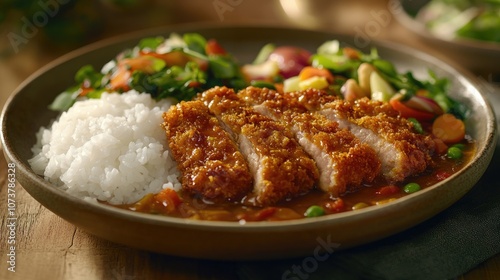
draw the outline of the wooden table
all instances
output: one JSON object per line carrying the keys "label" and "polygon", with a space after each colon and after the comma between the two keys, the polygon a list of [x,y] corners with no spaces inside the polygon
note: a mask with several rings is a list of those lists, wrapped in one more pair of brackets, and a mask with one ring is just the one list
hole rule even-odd
{"label": "wooden table", "polygon": [[[0,279],[233,279],[237,279],[235,268],[223,262],[192,260],[146,252],[118,245],[92,236],[61,219],[39,204],[19,185],[15,185],[15,214],[17,220],[15,240],[16,244],[16,273],[7,270],[8,238],[6,230],[8,224],[7,189],[7,163],[2,156],[0,162],[0,198],[4,201],[0,209],[2,220],[0,239]],[[149,24],[136,25],[130,24],[134,19],[117,22],[108,19],[106,30],[99,37],[105,37],[123,32],[123,26],[129,23],[124,29],[128,31],[154,25],[171,24],[201,20],[221,22],[225,24],[246,22],[265,21],[271,24],[294,23],[279,10],[275,1],[263,1],[256,6],[254,1],[220,1],[233,6],[225,6],[227,10],[216,10],[214,6],[215,1],[191,1],[193,9],[180,2],[149,11],[151,19],[156,17],[161,9],[170,16],[157,18]],[[26,77],[51,60],[67,51],[67,49],[52,49],[43,46],[35,37],[17,54],[4,56],[0,65],[0,107],[4,104],[9,95]],[[330,26],[333,31],[353,31],[355,27],[364,27],[372,18],[363,17],[372,12],[382,12],[388,9],[387,2],[382,0],[374,1],[343,1],[343,8],[357,16],[338,19]],[[433,51],[407,32],[392,19],[381,31],[370,38],[394,40],[420,48],[432,53]],[[497,255],[458,279],[500,279],[500,255]],[[305,22],[311,25],[319,24],[324,29],[327,22],[312,22]],[[141,13],[136,20],[143,20],[149,16]],[[1,42],[0,46],[9,48],[9,42]],[[5,34],[10,30],[0,29]]]}

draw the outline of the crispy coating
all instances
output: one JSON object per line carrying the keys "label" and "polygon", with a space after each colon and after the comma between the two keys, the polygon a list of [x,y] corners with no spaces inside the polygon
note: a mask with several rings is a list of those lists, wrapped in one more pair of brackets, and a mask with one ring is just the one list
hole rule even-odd
{"label": "crispy coating", "polygon": [[387,180],[394,182],[402,181],[409,176],[416,175],[422,172],[428,167],[433,165],[432,157],[435,147],[435,143],[429,135],[421,135],[413,132],[413,124],[399,115],[388,103],[374,101],[364,98],[351,102],[345,101],[319,90],[306,90],[308,91],[288,93],[311,111],[317,111],[331,119],[337,121],[341,127],[347,128],[352,132],[363,142],[371,146],[377,153],[382,163],[382,173]]}
{"label": "crispy coating", "polygon": [[285,98],[287,98],[295,100],[303,106],[310,111],[316,111],[320,110],[322,105],[334,101],[342,99],[334,95],[330,95],[324,91],[315,89],[309,89],[302,91],[290,92],[284,93]]}
{"label": "crispy coating", "polygon": [[404,118],[398,116],[397,112],[391,108],[389,104],[370,100],[365,98],[352,102],[334,101],[324,105],[322,109],[329,109],[335,111],[338,117],[345,119],[359,126],[370,130],[392,144],[398,153],[394,168],[386,173],[391,181],[401,181],[409,176],[418,174],[426,170],[428,166],[433,166],[432,156],[435,149],[435,143],[430,135],[424,135],[418,134],[413,131],[413,124]]}
{"label": "crispy coating", "polygon": [[284,95],[272,90],[250,87],[238,92],[238,96],[249,104],[253,105],[256,110],[276,120],[289,124],[297,140],[316,162],[320,173],[319,187],[323,190],[337,196],[354,190],[364,183],[372,182],[379,173],[381,164],[374,150],[367,145],[362,143],[348,129],[341,129],[337,123],[316,112],[311,112],[297,100],[297,96],[289,95]]}
{"label": "crispy coating", "polygon": [[220,119],[231,132],[239,144],[240,149],[248,161],[250,169],[254,177],[254,191],[256,205],[270,205],[305,193],[311,190],[318,178],[318,171],[314,161],[307,155],[294,138],[292,132],[285,126],[255,111],[236,95],[233,90],[223,87],[216,87],[201,94],[198,98],[204,101],[212,113]]}
{"label": "crispy coating", "polygon": [[164,121],[163,125],[169,142],[169,146],[182,174],[181,182],[184,189],[196,195],[200,195],[207,199],[216,201],[221,200],[238,200],[245,196],[252,188],[252,178],[246,161],[229,135],[220,125],[216,117],[210,115],[208,108],[200,101],[183,102],[171,107],[169,111],[163,114]]}

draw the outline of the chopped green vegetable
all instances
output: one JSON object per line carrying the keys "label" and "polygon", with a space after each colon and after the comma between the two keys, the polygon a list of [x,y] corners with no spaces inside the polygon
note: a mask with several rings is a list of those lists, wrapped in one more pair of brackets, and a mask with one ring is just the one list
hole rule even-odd
{"label": "chopped green vegetable", "polygon": [[340,55],[341,53],[340,42],[337,40],[330,40],[332,41],[327,41],[318,47],[317,52],[318,54],[325,55]]}
{"label": "chopped green vegetable", "polygon": [[416,16],[416,18],[428,27],[430,31],[441,37],[452,39],[457,38],[463,38],[493,42],[500,42],[500,32],[497,31],[500,29],[500,1],[496,0],[461,0],[457,1],[443,0],[432,0],[427,3],[421,8]]}
{"label": "chopped green vegetable", "polygon": [[161,36],[156,36],[158,37],[150,37],[142,39],[138,44],[138,46],[141,50],[144,49],[154,50],[165,41],[165,38]]}
{"label": "chopped green vegetable", "polygon": [[88,98],[95,99],[99,99],[101,96],[104,91],[105,93],[105,89],[99,89],[97,90],[93,90],[88,92],[85,96]]}
{"label": "chopped green vegetable", "polygon": [[447,153],[448,158],[454,159],[458,159],[462,158],[463,154],[462,150],[460,148],[453,146],[448,148]]}
{"label": "chopped green vegetable", "polygon": [[312,56],[312,67],[321,67],[326,68],[333,71],[334,73],[338,73],[355,72],[361,63],[361,61],[351,60],[346,57],[342,55],[328,55],[316,54]]}
{"label": "chopped green vegetable", "polygon": [[68,89],[57,96],[54,100],[49,106],[50,111],[51,110],[58,111],[64,111],[68,109],[76,102],[76,98],[78,97],[78,92],[79,86],[75,86],[73,87]]}
{"label": "chopped green vegetable", "polygon": [[264,81],[253,81],[249,84],[252,86],[262,88],[266,88],[274,90],[276,90],[274,84]]}
{"label": "chopped green vegetable", "polygon": [[157,90],[154,92],[150,92],[155,99],[160,99],[168,97],[173,97],[179,100],[190,100],[200,91],[199,87],[189,85],[193,83],[201,85],[206,83],[206,74],[200,70],[197,64],[193,62],[188,62],[185,67],[173,66],[169,68],[145,78],[146,80],[146,84],[152,85]]}
{"label": "chopped green vegetable", "polygon": [[166,68],[166,62],[164,60],[155,58],[150,58],[152,62],[151,69],[152,67],[153,72],[158,72],[164,68],[165,66]]}
{"label": "chopped green vegetable", "polygon": [[500,2],[497,2],[496,10],[492,10],[494,9],[484,11],[481,15],[477,17],[457,30],[456,33],[459,37],[470,38],[485,41],[490,41],[500,43]]}
{"label": "chopped green vegetable", "polygon": [[86,87],[89,87],[96,88],[101,86],[102,78],[105,76],[99,72],[95,71],[92,65],[87,65],[80,68],[75,75],[75,81],[80,84],[85,82],[86,84],[87,82]]}
{"label": "chopped green vegetable", "polygon": [[375,71],[371,73],[370,78],[370,85],[371,95],[372,100],[388,102],[389,100],[395,93],[394,89],[392,88],[390,84],[379,75],[378,72]]}
{"label": "chopped green vegetable", "polygon": [[253,62],[253,64],[259,64],[263,63],[269,58],[270,54],[274,51],[276,47],[275,45],[270,43],[263,46],[261,49]]}
{"label": "chopped green vegetable", "polygon": [[408,122],[409,120],[413,125],[414,130],[419,134],[423,134],[424,132],[422,127],[419,121],[414,118],[408,118]]}
{"label": "chopped green vegetable", "polygon": [[397,74],[397,72],[394,66],[391,62],[384,60],[380,59],[376,59],[372,61],[372,65],[380,71],[385,74],[389,76],[396,76]]}
{"label": "chopped green vegetable", "polygon": [[452,147],[455,147],[461,149],[459,150],[464,150],[465,149],[465,145],[461,143],[456,144],[452,145]]}
{"label": "chopped green vegetable", "polygon": [[[425,98],[431,98],[447,113],[451,113],[461,119],[467,118],[468,109],[465,105],[448,97],[447,93],[449,81],[445,78],[440,78],[433,72],[429,72],[430,79],[421,81],[415,78],[411,72],[399,73],[392,62],[380,58],[376,47],[367,54],[352,48],[341,48],[339,41],[335,40],[325,42],[318,49],[316,54],[307,57],[305,65],[328,69],[333,78],[328,79],[324,77],[316,76],[301,80],[296,75],[284,80],[277,62],[268,60],[271,53],[276,49],[276,45],[270,43],[263,46],[253,63],[241,67],[233,56],[225,52],[213,51],[212,40],[208,40],[198,33],[187,33],[181,36],[173,33],[167,38],[160,36],[141,39],[136,47],[125,50],[105,66],[102,74],[89,65],[82,67],[75,75],[76,84],[59,95],[49,107],[54,110],[65,110],[72,106],[77,98],[99,98],[105,92],[122,92],[131,89],[151,94],[156,99],[171,97],[181,100],[191,100],[197,93],[216,86],[227,86],[238,90],[250,85],[282,90],[286,92],[313,88],[327,91],[328,93],[342,96],[341,89],[349,79],[358,84],[362,79],[364,87],[359,97],[369,97],[373,100],[388,102],[396,93],[403,95],[402,101],[411,99],[416,95],[424,94]],[[358,74],[360,66],[364,64],[373,68],[368,74]],[[422,133],[421,126],[415,120],[411,120],[414,124],[415,132]],[[283,83],[283,87],[276,87],[275,83]]]}
{"label": "chopped green vegetable", "polygon": [[194,52],[201,54],[205,54],[205,47],[207,43],[206,39],[202,36],[200,34],[194,33],[187,33],[183,35],[183,39],[188,49]]}
{"label": "chopped green vegetable", "polygon": [[[182,37],[174,33],[166,39],[160,36],[141,39],[136,48],[126,49],[116,57],[116,62],[107,64],[105,75],[97,71],[90,65],[83,66],[75,75],[75,80],[77,84],[69,88],[58,96],[49,107],[53,110],[62,111],[66,110],[73,105],[79,95],[85,98],[100,98],[103,92],[110,91],[116,91],[121,92],[130,89],[151,94],[156,99],[171,97],[181,100],[190,100],[199,92],[215,86],[229,86],[236,89],[245,88],[248,84],[245,80],[235,59],[229,54],[217,54],[207,55],[205,49],[208,41],[198,33],[186,33]],[[145,54],[137,50],[147,49],[146,56],[140,57]],[[156,53],[157,49],[162,44],[161,53]],[[135,66],[126,68],[127,63]],[[127,62],[123,62],[124,59],[132,59]]]}
{"label": "chopped green vegetable", "polygon": [[210,67],[213,72],[215,78],[224,79],[232,78],[237,76],[239,72],[237,65],[234,62],[231,57],[227,56],[211,56],[209,59],[209,63]]}
{"label": "chopped green vegetable", "polygon": [[312,205],[314,206],[311,206],[305,211],[304,216],[309,217],[314,217],[323,216],[325,213],[324,209],[321,207],[316,205]]}
{"label": "chopped green vegetable", "polygon": [[408,183],[403,187],[403,191],[406,193],[411,194],[409,193],[414,193],[420,190],[421,188],[419,184],[415,183]]}

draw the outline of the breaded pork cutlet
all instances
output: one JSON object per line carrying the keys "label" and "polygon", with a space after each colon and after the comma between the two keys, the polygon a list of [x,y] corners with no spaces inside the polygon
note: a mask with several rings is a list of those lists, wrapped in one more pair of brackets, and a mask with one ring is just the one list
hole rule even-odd
{"label": "breaded pork cutlet", "polygon": [[429,166],[433,164],[431,157],[434,152],[434,142],[431,137],[418,134],[413,132],[413,124],[407,120],[398,116],[398,114],[389,104],[370,100],[365,98],[350,102],[345,101],[316,90],[309,90],[302,92],[288,94],[294,97],[311,110],[317,111],[330,119],[339,123],[340,127],[349,129],[356,137],[373,148],[377,153],[382,165],[382,174],[388,180],[394,182],[402,181],[407,177],[421,173]]}
{"label": "breaded pork cutlet", "polygon": [[164,121],[163,125],[169,142],[169,146],[182,174],[181,182],[184,190],[200,195],[209,200],[227,200],[231,201],[238,200],[245,196],[252,189],[252,178],[247,163],[227,132],[221,127],[216,117],[210,115],[208,108],[200,101],[180,102],[163,114]]}
{"label": "breaded pork cutlet", "polygon": [[238,91],[238,96],[253,106],[255,110],[274,119],[290,126],[297,140],[308,154],[314,159],[320,172],[319,187],[324,191],[337,196],[356,189],[364,183],[371,183],[379,173],[381,164],[374,150],[367,145],[361,143],[349,130],[339,128],[337,123],[316,112],[311,112],[293,98],[286,98],[281,94],[273,90],[251,87]]}
{"label": "breaded pork cutlet", "polygon": [[[426,170],[429,166],[433,164],[431,156],[433,155],[435,148],[435,143],[429,135],[426,136],[418,134],[413,131],[413,124],[404,118],[393,116],[395,111],[380,102],[371,101],[365,98],[358,100],[352,104],[336,101],[325,104],[322,108],[321,113],[332,119],[345,123],[353,133],[357,133],[360,138],[364,136],[365,139],[372,139],[371,132],[377,136],[383,141],[374,141],[372,145],[379,149],[379,156],[384,164],[382,168],[384,174],[390,181],[403,181],[406,177],[418,174]],[[368,129],[371,133],[365,133]],[[384,105],[386,108],[384,112]]]}
{"label": "breaded pork cutlet", "polygon": [[239,145],[240,150],[247,160],[251,171],[254,177],[254,191],[256,205],[270,205],[305,193],[311,190],[318,178],[318,171],[314,161],[307,155],[294,138],[292,132],[285,126],[255,111],[239,98],[233,90],[225,87],[217,87],[202,93],[197,97],[206,104],[211,112],[223,123]]}

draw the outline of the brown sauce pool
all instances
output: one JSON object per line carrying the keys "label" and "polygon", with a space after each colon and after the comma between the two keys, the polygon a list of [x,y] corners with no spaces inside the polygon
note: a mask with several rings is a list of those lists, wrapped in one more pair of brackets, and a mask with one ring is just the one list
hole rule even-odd
{"label": "brown sauce pool", "polygon": [[135,204],[114,206],[121,208],[139,212],[191,219],[203,220],[234,221],[241,223],[255,221],[271,221],[307,218],[306,212],[310,206],[320,206],[324,211],[321,215],[326,215],[355,210],[367,207],[372,207],[393,201],[409,194],[404,191],[404,186],[410,183],[418,183],[421,190],[429,187],[445,179],[461,170],[470,160],[475,152],[475,142],[468,137],[460,143],[464,145],[463,156],[459,159],[451,159],[445,154],[434,157],[435,166],[416,177],[410,177],[404,182],[396,184],[390,184],[381,179],[377,179],[370,185],[361,186],[356,192],[345,194],[339,198],[335,198],[319,190],[314,190],[306,194],[270,207],[257,207],[248,205],[245,201],[234,203],[227,202],[215,204],[181,191],[177,195],[173,192],[173,197],[166,200],[157,200],[154,195],[148,195]]}

